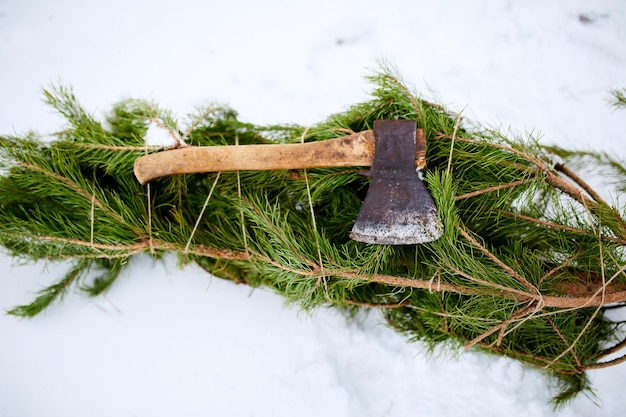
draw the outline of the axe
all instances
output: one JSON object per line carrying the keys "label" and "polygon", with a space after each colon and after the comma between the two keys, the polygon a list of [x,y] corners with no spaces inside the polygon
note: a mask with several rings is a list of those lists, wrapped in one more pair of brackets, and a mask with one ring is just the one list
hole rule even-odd
{"label": "axe", "polygon": [[425,137],[423,129],[416,129],[416,122],[405,120],[376,120],[373,129],[330,140],[298,144],[222,146],[188,146],[138,157],[134,165],[134,173],[141,184],[169,175],[243,170],[273,170],[364,166],[372,166],[367,176],[371,177],[371,183],[350,236],[353,240],[374,244],[402,245],[426,243],[438,239],[444,231],[434,201],[416,171],[425,168]]}

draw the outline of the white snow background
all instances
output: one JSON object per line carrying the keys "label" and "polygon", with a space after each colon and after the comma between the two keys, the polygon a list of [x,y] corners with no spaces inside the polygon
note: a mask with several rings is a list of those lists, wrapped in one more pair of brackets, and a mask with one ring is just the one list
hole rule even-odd
{"label": "white snow background", "polygon": [[[623,0],[573,1],[358,0],[264,1],[0,0],[0,134],[20,134],[32,129],[44,134],[61,129],[63,120],[42,103],[41,89],[58,80],[73,87],[83,105],[101,120],[114,103],[127,97],[150,98],[173,110],[182,118],[197,106],[217,101],[238,109],[241,120],[260,124],[281,123],[312,124],[367,98],[369,86],[363,77],[376,68],[375,58],[386,57],[416,89],[474,120],[523,132],[542,134],[546,143],[603,151],[626,158],[626,111],[616,111],[607,104],[609,88],[626,87],[626,4]],[[133,262],[105,296],[90,299],[75,291],[31,321],[0,314],[0,417],[43,416],[244,416],[269,417],[292,416],[553,416],[549,400],[555,392],[541,373],[507,359],[470,352],[427,354],[423,346],[412,344],[386,327],[376,312],[360,323],[349,323],[331,310],[319,310],[310,316],[284,304],[280,296],[213,278],[196,268],[177,269],[174,258],[155,265],[147,258]],[[597,394],[594,400],[582,395],[554,414],[561,416],[623,416],[626,412],[626,364],[589,373]],[[0,256],[0,310],[30,302],[36,292],[62,275],[65,265],[18,265],[6,255]]]}

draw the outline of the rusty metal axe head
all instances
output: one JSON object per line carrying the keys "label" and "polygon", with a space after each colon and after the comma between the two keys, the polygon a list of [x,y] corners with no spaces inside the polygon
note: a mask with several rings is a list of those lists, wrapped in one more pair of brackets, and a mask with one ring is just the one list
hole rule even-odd
{"label": "rusty metal axe head", "polygon": [[401,120],[380,120],[374,122],[374,131],[376,139],[376,148],[370,174],[372,180],[358,217],[350,235],[353,240],[375,244],[404,245],[426,243],[437,239],[443,234],[443,227],[438,215],[436,206],[426,187],[416,173],[416,122]]}

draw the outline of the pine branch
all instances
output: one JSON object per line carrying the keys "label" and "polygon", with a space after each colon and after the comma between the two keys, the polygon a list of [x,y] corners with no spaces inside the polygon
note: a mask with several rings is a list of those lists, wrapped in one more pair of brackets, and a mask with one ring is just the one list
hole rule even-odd
{"label": "pine branch", "polygon": [[62,298],[72,284],[76,282],[85,271],[89,268],[91,261],[86,259],[81,259],[63,278],[56,283],[40,291],[36,299],[31,304],[15,307],[6,313],[13,315],[26,318],[31,318],[38,314],[46,308],[56,300]]}
{"label": "pine branch", "polygon": [[[180,122],[171,111],[144,100],[126,100],[113,107],[106,128],[79,105],[70,88],[58,86],[45,90],[46,101],[69,121],[53,142],[43,142],[36,134],[0,138],[0,242],[12,255],[30,260],[75,260],[75,267],[56,283],[42,290],[31,304],[14,308],[8,313],[30,318],[67,293],[74,283],[91,297],[106,292],[136,254],[158,257],[167,252],[178,253],[183,264],[194,262],[212,274],[237,283],[269,287],[305,308],[333,305],[348,313],[358,308],[377,308],[392,327],[431,346],[450,341],[507,356],[545,370],[563,384],[554,401],[563,402],[589,386],[584,371],[619,364],[626,359],[600,362],[606,355],[605,342],[615,342],[619,329],[604,316],[604,304],[626,302],[626,210],[602,198],[575,169],[584,167],[608,177],[619,193],[626,182],[625,162],[600,152],[580,152],[542,145],[534,137],[513,138],[470,121],[414,94],[389,64],[370,78],[375,85],[371,100],[356,105],[308,129],[298,126],[258,126],[240,121],[235,111],[223,105],[210,106]],[[428,150],[425,182],[436,203],[446,233],[439,240],[427,244],[395,247],[363,244],[347,239],[369,184],[358,168],[310,169],[303,171],[245,171],[163,178],[142,187],[133,176],[132,167],[136,157],[165,148],[145,146],[145,134],[152,123],[169,131],[175,147],[312,142],[370,129],[376,119],[415,119],[426,134]]]}

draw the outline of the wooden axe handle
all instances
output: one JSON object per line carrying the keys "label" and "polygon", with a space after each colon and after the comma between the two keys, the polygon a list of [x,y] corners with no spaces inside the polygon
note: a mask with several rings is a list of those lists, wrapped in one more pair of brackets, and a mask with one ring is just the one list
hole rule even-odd
{"label": "wooden axe handle", "polygon": [[336,139],[299,144],[208,146],[189,146],[142,156],[135,160],[134,173],[140,183],[144,184],[152,180],[168,175],[244,170],[269,170],[363,166],[371,166],[375,148],[375,138],[372,130],[367,130]]}

